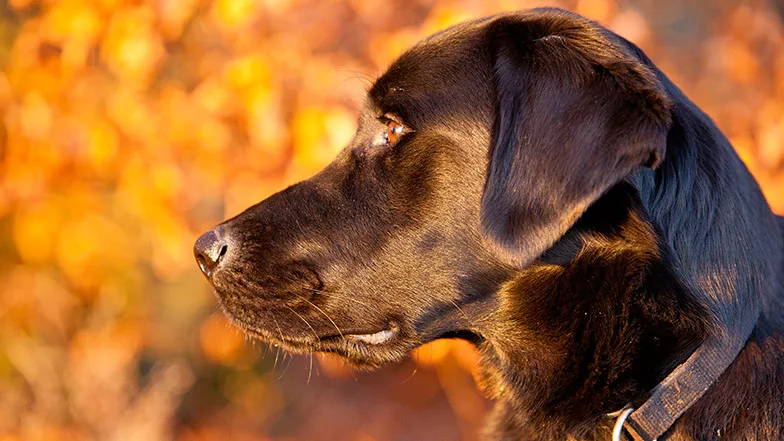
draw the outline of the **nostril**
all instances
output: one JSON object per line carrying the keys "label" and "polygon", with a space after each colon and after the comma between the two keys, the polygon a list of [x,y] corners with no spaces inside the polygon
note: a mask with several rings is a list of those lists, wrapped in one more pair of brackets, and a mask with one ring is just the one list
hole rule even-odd
{"label": "nostril", "polygon": [[197,253],[196,258],[196,259],[200,269],[203,273],[209,277],[211,272],[211,271],[204,256]]}
{"label": "nostril", "polygon": [[211,277],[214,271],[220,262],[228,252],[228,244],[223,238],[223,230],[219,227],[206,233],[198,238],[194,246],[194,255],[200,269],[207,277]]}
{"label": "nostril", "polygon": [[228,246],[225,244],[223,244],[220,249],[218,256],[218,262],[221,260],[226,253],[228,249]]}

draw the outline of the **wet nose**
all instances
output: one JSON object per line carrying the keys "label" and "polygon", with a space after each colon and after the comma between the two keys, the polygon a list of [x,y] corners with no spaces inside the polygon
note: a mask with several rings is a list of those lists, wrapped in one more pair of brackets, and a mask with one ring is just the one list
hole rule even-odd
{"label": "wet nose", "polygon": [[194,246],[194,255],[201,271],[209,278],[218,266],[228,250],[228,242],[225,240],[222,228],[218,227],[209,231],[198,238]]}

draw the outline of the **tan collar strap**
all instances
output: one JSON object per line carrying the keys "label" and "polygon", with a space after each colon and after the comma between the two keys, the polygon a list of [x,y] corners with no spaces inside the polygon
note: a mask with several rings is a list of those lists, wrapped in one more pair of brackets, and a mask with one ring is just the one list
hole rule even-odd
{"label": "tan collar strap", "polygon": [[674,370],[652,390],[651,395],[640,407],[631,413],[625,423],[625,428],[634,441],[664,441],[660,437],[664,435],[681,415],[689,409],[716,381],[738,356],[756,325],[758,314],[747,311],[746,317],[744,317],[730,329],[726,329],[722,335],[710,337],[683,363]]}

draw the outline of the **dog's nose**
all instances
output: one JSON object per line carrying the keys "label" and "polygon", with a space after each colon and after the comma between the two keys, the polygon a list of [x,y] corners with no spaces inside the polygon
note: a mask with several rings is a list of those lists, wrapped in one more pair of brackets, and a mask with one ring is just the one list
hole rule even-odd
{"label": "dog's nose", "polygon": [[194,246],[194,255],[201,271],[209,278],[212,274],[228,251],[228,243],[224,238],[224,234],[222,228],[218,227],[209,231],[198,238]]}

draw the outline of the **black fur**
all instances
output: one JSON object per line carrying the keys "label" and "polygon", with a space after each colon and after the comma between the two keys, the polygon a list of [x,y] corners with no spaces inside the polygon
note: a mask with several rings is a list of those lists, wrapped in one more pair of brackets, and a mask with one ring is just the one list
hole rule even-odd
{"label": "black fur", "polygon": [[[642,404],[651,389],[710,336],[727,331],[745,311],[760,307],[763,313],[748,344],[730,368],[661,440],[784,440],[784,260],[783,219],[772,214],[756,183],[718,129],[637,47],[593,22],[559,9],[540,9],[468,22],[427,38],[400,57],[372,86],[353,142],[321,173],[277,194],[220,225],[229,249],[211,277],[224,311],[247,332],[295,351],[334,351],[359,366],[371,367],[399,359],[416,346],[444,336],[471,340],[482,354],[483,389],[498,402],[487,426],[489,440],[608,440],[613,420],[605,415],[629,403]],[[394,144],[378,143],[390,116],[411,129]],[[359,336],[387,330],[392,339],[371,344]]]}

